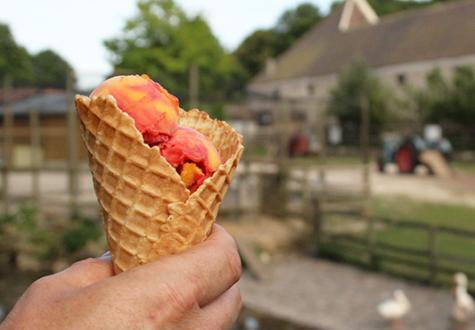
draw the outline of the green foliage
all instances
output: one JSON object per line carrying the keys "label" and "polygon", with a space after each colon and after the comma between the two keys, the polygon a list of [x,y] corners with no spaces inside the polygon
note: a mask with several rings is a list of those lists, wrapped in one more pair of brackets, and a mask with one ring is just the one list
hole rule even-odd
{"label": "green foliage", "polygon": [[3,237],[0,241],[0,255],[8,256],[8,262],[14,264],[16,263],[16,257],[20,251],[38,247],[42,244],[36,239],[44,233],[38,225],[37,216],[37,210],[33,206],[25,204],[18,209],[15,213],[2,215],[0,217],[0,237]]}
{"label": "green foliage", "polygon": [[62,58],[52,50],[45,50],[34,55],[30,55],[27,50],[16,43],[12,35],[8,26],[4,24],[0,24],[0,82],[3,82],[6,76],[10,78],[14,86],[33,86],[42,88],[47,87],[66,88],[66,82],[67,72],[72,70],[71,66]]}
{"label": "green foliage", "polygon": [[[400,12],[406,10],[415,9],[441,2],[456,1],[454,0],[426,0],[422,1],[418,0],[367,0],[370,5],[379,16],[383,16],[391,14]],[[343,0],[334,0],[331,7],[331,12],[337,8],[342,4]]]}
{"label": "green foliage", "polygon": [[174,94],[181,99],[188,99],[188,80],[190,67],[194,64],[199,67],[199,79],[200,97],[205,100],[223,99],[234,92],[229,82],[239,75],[239,68],[225,52],[212,32],[206,21],[200,16],[189,17],[173,0],[139,0],[138,5],[138,14],[134,17],[127,21],[121,36],[106,41],[105,45],[111,54],[114,67],[114,74],[123,73],[145,73],[161,83]]}
{"label": "green foliage", "polygon": [[236,50],[234,54],[240,63],[245,69],[247,74],[247,78],[251,78],[263,70],[267,59],[276,57],[278,54],[279,42],[276,33],[272,30],[256,30],[256,31],[244,39],[244,40]]}
{"label": "green foliage", "polygon": [[259,73],[264,67],[267,59],[276,57],[281,54],[290,47],[290,45],[321,20],[322,16],[318,8],[310,3],[302,3],[294,8],[286,11],[282,14],[273,28],[256,30],[243,40],[234,53],[239,62],[245,70],[248,79]]}
{"label": "green foliage", "polygon": [[411,1],[389,0],[369,0],[368,2],[379,16],[382,16],[402,11],[406,10],[411,9],[419,8],[431,3],[432,2]]}
{"label": "green foliage", "polygon": [[378,134],[389,121],[392,98],[389,92],[376,77],[372,75],[368,67],[363,62],[357,61],[339,73],[337,84],[332,90],[330,100],[328,106],[328,112],[338,118],[344,127],[353,127],[358,133],[361,121],[362,101],[367,100],[369,109],[371,133]]}
{"label": "green foliage", "polygon": [[36,87],[45,88],[43,87],[66,88],[68,72],[72,72],[71,66],[60,56],[52,50],[44,50],[32,56],[33,70],[35,78],[35,83]]}
{"label": "green foliage", "polygon": [[284,52],[293,43],[317,23],[321,21],[323,17],[318,7],[309,2],[298,5],[294,8],[286,11],[281,15],[274,29],[277,35],[278,43],[277,54]]}
{"label": "green foliage", "polygon": [[97,241],[102,237],[101,222],[97,220],[83,217],[79,215],[75,218],[66,222],[62,219],[57,218],[51,219],[42,219],[34,206],[26,204],[18,208],[15,213],[0,216],[0,255],[0,262],[5,262],[9,263],[11,267],[16,267],[18,256],[22,254],[28,255],[44,261],[53,261],[59,258],[74,258],[77,253],[81,253],[88,243]]}
{"label": "green foliage", "polygon": [[0,24],[0,82],[4,80],[6,76],[9,76],[12,81],[17,85],[31,84],[34,79],[32,68],[32,61],[26,49],[16,44],[8,26],[4,24]]}
{"label": "green foliage", "polygon": [[415,92],[414,96],[423,120],[425,122],[455,125],[461,127],[469,128],[474,126],[475,118],[475,73],[471,67],[459,67],[455,72],[451,79],[445,78],[440,71],[436,69],[429,73],[426,80],[426,87]]}
{"label": "green foliage", "polygon": [[62,242],[65,249],[67,253],[73,253],[77,251],[86,246],[87,243],[91,241],[95,241],[101,237],[102,232],[97,220],[96,222],[94,219],[83,218],[79,218],[73,227],[66,230],[62,235]]}

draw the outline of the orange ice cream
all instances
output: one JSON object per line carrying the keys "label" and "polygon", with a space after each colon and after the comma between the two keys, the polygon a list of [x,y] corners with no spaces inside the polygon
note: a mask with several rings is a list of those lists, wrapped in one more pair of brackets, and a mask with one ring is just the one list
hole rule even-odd
{"label": "orange ice cream", "polygon": [[105,81],[92,92],[91,97],[98,96],[112,95],[115,99],[119,108],[133,118],[137,129],[143,134],[144,142],[152,146],[159,146],[161,153],[170,164],[177,170],[188,189],[193,192],[202,184],[204,180],[215,172],[221,163],[221,159],[217,150],[213,145],[204,135],[193,129],[178,126],[179,110],[179,100],[159,84],[150,79],[147,75],[133,75],[131,76],[116,76]]}
{"label": "orange ice cream", "polygon": [[179,107],[179,102],[177,98],[171,94],[159,84],[150,79],[147,75],[130,75],[128,76],[116,76],[105,81],[92,92],[91,96],[100,96],[111,95],[116,99],[118,107],[134,119],[136,128],[143,134],[145,144],[153,145],[168,140],[178,127]]}
{"label": "orange ice cream", "polygon": [[187,187],[193,192],[202,184],[204,180],[215,172],[221,163],[220,155],[211,142],[202,134],[192,128],[179,127],[173,136],[167,141],[160,144],[161,153],[167,160],[180,174]]}

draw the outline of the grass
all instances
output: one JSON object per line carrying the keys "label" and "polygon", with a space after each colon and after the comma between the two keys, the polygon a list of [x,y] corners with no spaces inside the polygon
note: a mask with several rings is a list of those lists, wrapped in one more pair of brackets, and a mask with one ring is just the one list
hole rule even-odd
{"label": "grass", "polygon": [[475,229],[475,208],[464,206],[439,203],[435,203],[415,201],[408,198],[398,197],[394,198],[374,198],[372,202],[372,213],[377,217],[389,217],[399,220],[416,221],[429,224],[451,226],[466,229]]}
{"label": "grass", "polygon": [[475,174],[475,162],[457,161],[456,161],[452,163],[453,168],[458,171],[465,172],[471,174]]}
{"label": "grass", "polygon": [[[410,248],[422,251],[422,255],[390,251],[380,248],[376,249],[377,261],[377,270],[396,274],[406,277],[421,280],[429,278],[429,238],[428,231],[424,229],[391,226],[378,224],[375,231],[375,241],[405,248]],[[416,201],[406,198],[374,198],[371,203],[373,216],[378,217],[388,218],[400,221],[406,221],[471,230],[475,230],[475,208],[463,206],[422,202]],[[452,256],[471,259],[475,261],[475,238],[463,237],[441,232],[436,235],[436,254]],[[356,226],[362,219],[352,219],[348,217],[326,217],[329,223],[339,223],[339,229],[344,221],[347,228],[360,228],[349,235],[362,239],[366,239],[366,227]],[[452,259],[438,259],[438,266],[475,274],[475,263],[459,263]],[[336,258],[346,260],[350,253],[354,255],[357,251],[350,251],[352,246],[346,245],[330,246],[330,249],[338,249]],[[391,256],[414,262],[421,263],[423,267],[408,266],[390,259]],[[439,274],[435,281],[446,285],[450,280],[450,275]],[[366,254],[363,249],[360,254]]]}

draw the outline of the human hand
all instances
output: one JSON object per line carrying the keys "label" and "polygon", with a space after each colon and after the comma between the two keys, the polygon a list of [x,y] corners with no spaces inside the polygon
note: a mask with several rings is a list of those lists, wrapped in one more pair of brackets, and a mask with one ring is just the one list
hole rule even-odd
{"label": "human hand", "polygon": [[15,329],[227,329],[234,323],[241,307],[241,297],[236,283],[239,279],[241,272],[241,264],[234,240],[222,227],[215,225],[212,233],[206,241],[180,254],[163,258],[158,261],[144,265],[114,276],[110,257],[92,258],[78,262],[62,272],[41,278],[31,285],[17,303],[7,318],[0,326],[0,330]]}

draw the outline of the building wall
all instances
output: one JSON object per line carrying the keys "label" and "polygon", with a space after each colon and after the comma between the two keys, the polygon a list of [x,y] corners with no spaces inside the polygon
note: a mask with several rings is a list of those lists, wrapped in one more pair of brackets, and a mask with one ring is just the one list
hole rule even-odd
{"label": "building wall", "polygon": [[[312,77],[308,77],[261,83],[253,83],[248,86],[249,91],[255,94],[274,96],[278,96],[283,99],[289,98],[306,99],[313,99],[315,106],[308,108],[308,114],[309,124],[318,119],[319,115],[325,111],[330,94],[331,89],[336,85],[337,79],[337,74],[330,75]],[[435,60],[418,62],[387,66],[374,69],[374,73],[390,88],[396,93],[403,95],[408,88],[419,88],[424,86],[427,74],[435,68],[439,68],[445,76],[450,77],[457,68],[461,66],[472,66],[475,70],[475,55],[452,58],[444,58]],[[252,111],[260,111],[263,109],[271,109],[275,112],[280,110],[272,107],[273,100],[263,100],[263,98],[251,98],[249,100],[249,106]]]}
{"label": "building wall", "polygon": [[[41,159],[46,162],[60,162],[68,159],[68,125],[66,116],[40,116],[40,140],[41,150],[39,154]],[[31,152],[31,140],[29,118],[24,116],[14,118],[13,126],[12,153],[13,161],[23,165],[30,163],[29,156]],[[81,140],[79,127],[74,131],[78,145],[78,158],[83,161],[87,159],[87,153]],[[3,130],[3,121],[0,120],[0,124]]]}

